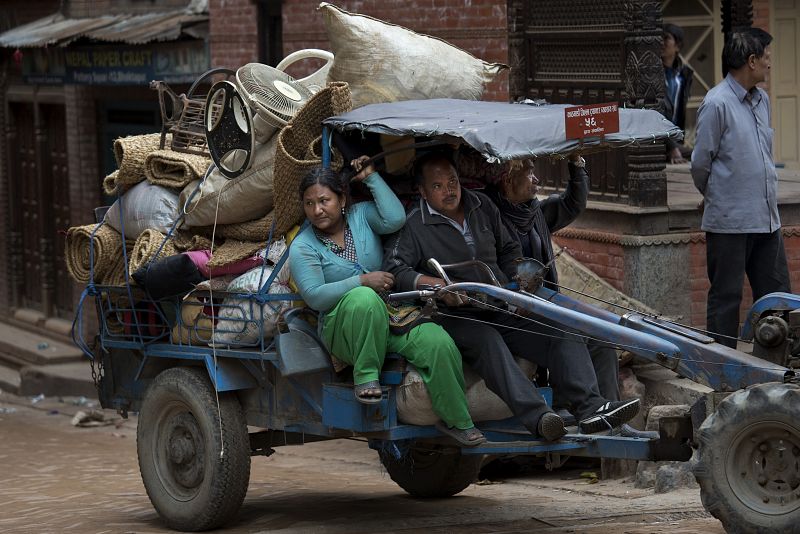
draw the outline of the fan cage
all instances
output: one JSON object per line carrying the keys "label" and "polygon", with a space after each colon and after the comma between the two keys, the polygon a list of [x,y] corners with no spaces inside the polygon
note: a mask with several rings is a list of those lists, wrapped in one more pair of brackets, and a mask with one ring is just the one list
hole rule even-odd
{"label": "fan cage", "polygon": [[[279,128],[284,126],[305,104],[314,95],[311,91],[284,72],[262,64],[248,64],[238,69],[236,76],[238,84],[248,102],[256,113],[269,124]],[[300,95],[300,100],[292,100],[271,85],[275,81],[280,81],[288,85]]]}

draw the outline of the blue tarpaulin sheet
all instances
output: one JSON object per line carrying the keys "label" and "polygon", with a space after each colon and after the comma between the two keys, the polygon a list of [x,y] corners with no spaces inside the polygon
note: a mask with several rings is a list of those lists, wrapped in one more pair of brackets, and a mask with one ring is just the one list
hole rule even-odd
{"label": "blue tarpaulin sheet", "polygon": [[395,136],[457,138],[481,153],[491,162],[497,162],[534,157],[565,155],[577,151],[587,153],[602,149],[649,144],[669,138],[682,139],[682,131],[655,110],[619,108],[620,131],[601,137],[586,137],[581,140],[566,140],[564,109],[570,105],[487,102],[451,99],[432,99],[373,104],[362,107],[342,115],[324,120],[323,124],[339,131],[362,131]]}

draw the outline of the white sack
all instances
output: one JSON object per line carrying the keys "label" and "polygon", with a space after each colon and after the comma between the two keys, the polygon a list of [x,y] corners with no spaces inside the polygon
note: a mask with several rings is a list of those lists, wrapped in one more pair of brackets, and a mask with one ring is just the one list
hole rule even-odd
{"label": "white sack", "polygon": [[508,67],[502,64],[485,62],[442,40],[416,33],[408,29],[362,15],[352,14],[324,1],[320,5],[334,57],[334,62],[328,76],[328,81],[343,81],[349,84],[354,109],[372,103],[439,98],[452,98],[474,100],[481,99],[485,84],[491,82],[498,73]]}
{"label": "white sack", "polygon": [[[226,298],[217,315],[218,319],[213,338],[213,343],[218,346],[227,346],[231,347],[258,344],[262,335],[266,342],[274,337],[278,316],[293,304],[290,300],[267,301],[262,306],[254,299]],[[233,279],[227,287],[227,291],[233,293],[256,293],[268,280],[273,270],[272,266],[258,266]],[[268,294],[285,294],[293,292],[289,285],[290,272],[287,261],[271,284]],[[267,259],[275,261],[286,251],[286,244],[282,239],[272,244],[266,255]]]}
{"label": "white sack", "polygon": [[[113,228],[121,233],[124,224],[125,236],[126,240],[134,240],[145,230],[149,228],[154,229],[164,234],[168,233],[180,212],[179,207],[178,195],[164,187],[141,181],[124,194],[121,199],[117,199],[105,215],[105,221]],[[122,202],[122,221],[120,217],[120,202]]]}
{"label": "white sack", "polygon": [[[441,419],[433,412],[429,393],[419,373],[409,364],[409,369],[400,385],[396,403],[399,421],[407,424],[422,425],[432,425]],[[465,381],[468,410],[473,421],[488,421],[505,419],[513,415],[504,402],[495,394],[488,389],[484,381],[465,363],[463,367]],[[527,377],[531,377],[535,374],[536,368],[535,364],[523,359],[517,358],[518,363]]]}

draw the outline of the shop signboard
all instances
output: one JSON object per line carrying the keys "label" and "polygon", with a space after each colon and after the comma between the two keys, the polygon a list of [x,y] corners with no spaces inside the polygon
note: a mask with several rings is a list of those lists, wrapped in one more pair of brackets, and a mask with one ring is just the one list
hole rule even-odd
{"label": "shop signboard", "polygon": [[133,46],[125,45],[70,46],[63,49],[30,49],[23,53],[23,79],[28,83],[37,84],[120,85],[148,85],[151,80],[161,80],[171,84],[192,82],[209,69],[209,55],[204,41],[184,41],[186,42],[163,43]]}

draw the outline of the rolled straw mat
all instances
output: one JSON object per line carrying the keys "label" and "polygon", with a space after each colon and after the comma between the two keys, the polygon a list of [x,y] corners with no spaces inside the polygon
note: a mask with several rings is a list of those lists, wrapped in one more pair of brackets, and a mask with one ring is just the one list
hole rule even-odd
{"label": "rolled straw mat", "polygon": [[137,238],[129,259],[129,270],[131,274],[149,262],[158,260],[178,253],[171,239],[165,241],[165,236],[156,230],[152,229],[146,229]]}
{"label": "rolled straw mat", "polygon": [[92,266],[92,255],[94,260],[94,282],[100,284],[104,282],[104,278],[114,271],[121,255],[122,237],[118,232],[109,226],[101,223],[100,225],[94,224],[68,228],[65,247],[65,258],[67,270],[70,275],[75,281],[85,284],[90,281],[90,270]]}
{"label": "rolled straw mat", "polygon": [[147,156],[160,148],[160,133],[151,134],[138,135],[119,138],[114,141],[114,154],[119,170],[116,180],[116,184],[134,185],[145,179],[145,161]]}
{"label": "rolled straw mat", "polygon": [[[241,241],[266,242],[269,237],[270,232],[274,215],[274,210],[258,219],[241,223],[224,225],[217,225],[216,235],[229,239],[233,239]],[[273,231],[274,238],[280,235],[277,231]]]}
{"label": "rolled straw mat", "polygon": [[116,196],[119,190],[119,186],[116,182],[119,170],[116,170],[104,178],[102,185],[105,194],[109,196]]}
{"label": "rolled straw mat", "polygon": [[206,171],[212,162],[210,158],[195,154],[188,154],[166,149],[152,151],[146,156],[144,164],[144,171],[146,178],[151,184],[160,185],[165,187],[182,189],[192,181],[203,177]]}
{"label": "rolled straw mat", "polygon": [[278,135],[278,145],[275,158],[274,178],[276,234],[282,235],[303,220],[304,215],[298,192],[299,183],[310,170],[321,165],[321,158],[310,157],[309,148],[322,133],[321,123],[323,119],[345,113],[352,108],[349,86],[342,82],[334,82],[314,95]]}

